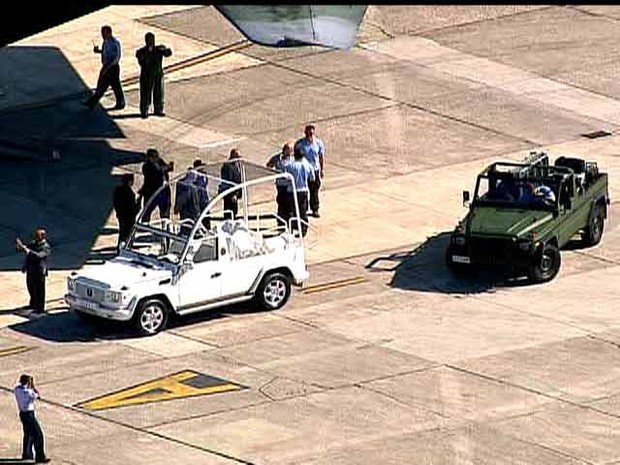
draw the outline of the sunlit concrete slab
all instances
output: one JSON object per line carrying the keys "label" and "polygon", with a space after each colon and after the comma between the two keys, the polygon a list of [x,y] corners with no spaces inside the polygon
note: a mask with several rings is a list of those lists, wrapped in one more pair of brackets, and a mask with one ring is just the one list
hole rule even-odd
{"label": "sunlit concrete slab", "polygon": [[502,434],[508,434],[523,441],[532,442],[562,453],[570,457],[578,457],[591,463],[607,463],[618,460],[620,456],[620,450],[618,439],[620,420],[615,416],[609,415],[579,406],[567,405],[560,405],[546,411],[538,412],[525,416],[491,423],[492,427]]}
{"label": "sunlit concrete slab", "polygon": [[480,424],[472,423],[458,428],[429,431],[399,435],[395,433],[392,437],[360,444],[345,446],[338,450],[331,451],[318,457],[301,462],[305,465],[320,465],[335,464],[340,465],[362,463],[379,463],[391,465],[398,465],[404,463],[430,463],[440,465],[450,465],[456,463],[474,463],[484,465],[506,465],[518,463],[532,463],[548,465],[586,465],[588,462],[556,450],[533,443],[520,440],[511,435],[501,433],[496,429]]}
{"label": "sunlit concrete slab", "polygon": [[[441,425],[441,417],[425,410],[402,405],[392,399],[358,387],[351,387],[307,396],[301,399],[292,399],[273,406],[259,406],[241,411],[236,411],[157,428],[154,431],[208,447],[217,445],[232,455],[244,456],[256,463],[300,463],[305,459],[341,447],[346,444],[359,444],[369,440],[384,438],[413,431],[423,431]],[[322,418],[320,427],[311,419]]]}
{"label": "sunlit concrete slab", "polygon": [[459,362],[458,367],[489,376],[523,388],[554,397],[579,402],[586,402],[609,396],[618,392],[620,381],[616,370],[609,367],[615,367],[618,362],[618,348],[613,344],[595,337],[586,336],[552,342],[519,350],[515,350],[487,357]]}
{"label": "sunlit concrete slab", "polygon": [[433,411],[449,418],[481,421],[492,419],[512,417],[539,410],[553,400],[519,388],[449,367],[442,366],[436,368],[364,383],[363,386],[385,394],[404,403]]}

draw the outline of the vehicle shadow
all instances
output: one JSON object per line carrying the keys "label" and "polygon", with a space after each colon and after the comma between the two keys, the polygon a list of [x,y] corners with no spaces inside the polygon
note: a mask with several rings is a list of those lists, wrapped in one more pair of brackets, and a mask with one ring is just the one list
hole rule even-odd
{"label": "vehicle shadow", "polygon": [[394,273],[389,285],[400,289],[427,292],[435,292],[451,294],[473,294],[491,292],[500,287],[514,287],[528,284],[527,279],[508,276],[499,271],[487,270],[474,270],[464,275],[456,275],[445,265],[445,252],[450,240],[450,232],[443,232],[429,238],[409,252],[402,252],[374,259],[364,266],[370,273]]}
{"label": "vehicle shadow", "polygon": [[[29,318],[27,321],[11,325],[11,329],[20,333],[43,340],[60,343],[109,341],[120,340],[137,337],[130,324],[106,320],[87,321],[81,318],[75,313],[71,311],[48,313],[42,316],[35,316],[29,311],[16,309],[9,311],[2,311],[2,314],[11,313]],[[214,321],[239,315],[269,312],[249,303],[243,303],[183,316],[175,316],[170,319],[167,330],[182,329],[193,324]]]}

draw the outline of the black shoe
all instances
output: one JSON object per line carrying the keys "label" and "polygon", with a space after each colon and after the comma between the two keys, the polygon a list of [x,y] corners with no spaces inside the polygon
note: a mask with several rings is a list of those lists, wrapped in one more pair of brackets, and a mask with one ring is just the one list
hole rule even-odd
{"label": "black shoe", "polygon": [[112,108],[115,110],[120,110],[124,109],[126,105],[125,102],[120,102],[122,103],[118,103]]}
{"label": "black shoe", "polygon": [[35,463],[48,463],[52,460],[50,458],[46,457],[47,458],[37,459],[36,458]]}
{"label": "black shoe", "polygon": [[148,114],[146,113],[141,113],[141,115],[140,115],[142,119],[144,119],[148,118]]}
{"label": "black shoe", "polygon": [[155,116],[164,117],[166,116],[165,112],[161,111],[158,111],[154,112],[154,114]]}
{"label": "black shoe", "polygon": [[312,211],[312,216],[316,218],[320,218],[320,215],[318,210],[313,212]]}

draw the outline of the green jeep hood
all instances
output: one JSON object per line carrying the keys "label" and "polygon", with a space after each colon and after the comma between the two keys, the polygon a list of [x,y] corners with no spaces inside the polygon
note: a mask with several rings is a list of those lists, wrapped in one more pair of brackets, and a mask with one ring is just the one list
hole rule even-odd
{"label": "green jeep hood", "polygon": [[523,237],[531,231],[535,230],[552,219],[554,214],[547,211],[518,209],[514,208],[488,207],[477,207],[469,214],[468,221],[469,221],[468,230],[469,234],[497,235]]}

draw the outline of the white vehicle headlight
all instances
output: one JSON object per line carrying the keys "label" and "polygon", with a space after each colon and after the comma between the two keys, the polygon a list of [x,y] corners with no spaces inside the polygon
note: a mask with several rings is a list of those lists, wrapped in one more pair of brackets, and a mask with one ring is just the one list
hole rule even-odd
{"label": "white vehicle headlight", "polygon": [[105,292],[105,300],[109,302],[116,303],[122,302],[121,301],[122,297],[122,293],[117,291],[111,291],[109,290]]}
{"label": "white vehicle headlight", "polygon": [[69,277],[68,279],[67,277],[67,286],[69,291],[74,291],[76,287],[75,284],[75,279]]}

